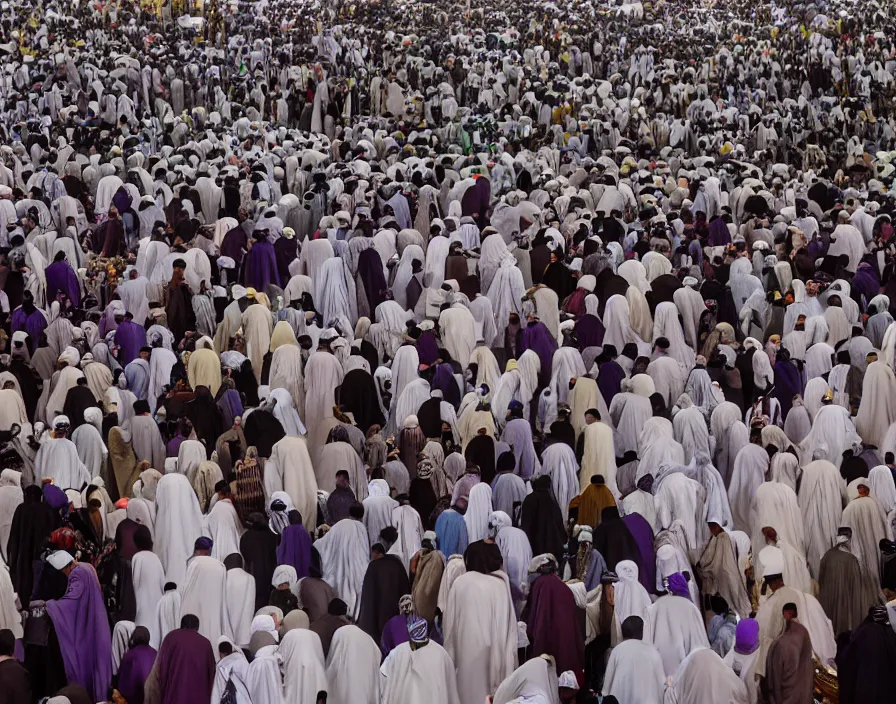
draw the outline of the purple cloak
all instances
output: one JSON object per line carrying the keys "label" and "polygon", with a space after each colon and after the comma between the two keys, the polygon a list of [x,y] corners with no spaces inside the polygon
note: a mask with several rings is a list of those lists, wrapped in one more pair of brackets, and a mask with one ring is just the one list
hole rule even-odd
{"label": "purple cloak", "polygon": [[430,365],[440,357],[439,347],[434,335],[429,331],[424,331],[416,342],[416,347],[418,352],[418,356],[420,364],[426,364]]}
{"label": "purple cloak", "polygon": [[119,363],[123,366],[125,366],[138,357],[141,348],[147,346],[146,330],[140,325],[130,320],[123,320],[118,326],[115,333],[115,342],[120,346],[119,357]]}
{"label": "purple cloak", "polygon": [[390,618],[385,624],[380,641],[380,646],[384,657],[388,656],[391,651],[400,645],[410,640],[407,625],[408,617],[402,614],[398,614]]}
{"label": "purple cloak", "polygon": [[435,374],[432,385],[432,389],[438,389],[442,391],[444,400],[451,404],[457,410],[460,403],[460,390],[451,368],[451,364],[443,363],[436,367]]}
{"label": "purple cloak", "polygon": [[40,335],[48,325],[46,317],[32,305],[32,309],[30,313],[25,312],[24,304],[13,312],[11,323],[11,329],[13,333],[23,329],[29,336],[27,344],[32,355],[36,349]]}
{"label": "purple cloak", "polygon": [[778,400],[781,408],[782,418],[786,419],[787,415],[791,409],[794,396],[803,393],[802,375],[792,360],[777,360],[774,369],[774,377],[775,381],[774,394]]}
{"label": "purple cloak", "polygon": [[731,243],[731,235],[726,223],[720,218],[715,218],[709,225],[708,243],[710,247],[723,246],[727,245]]}
{"label": "purple cloak", "polygon": [[45,270],[46,282],[46,295],[49,302],[55,299],[60,292],[66,295],[75,307],[80,306],[80,288],[78,282],[77,275],[67,261],[62,260],[51,263]]}
{"label": "purple cloak", "polygon": [[239,393],[234,389],[228,389],[216,403],[221,410],[224,421],[224,427],[228,429],[232,427],[234,419],[238,416],[242,416],[244,410],[242,404]]}
{"label": "purple cloak", "polygon": [[144,698],[144,685],[149,676],[157,655],[156,650],[148,645],[139,645],[128,650],[122,658],[120,667],[118,689],[129,704],[143,704]]}
{"label": "purple cloak", "polygon": [[569,636],[582,632],[579,624],[578,609],[572,591],[556,574],[548,574],[539,577],[533,582],[523,617],[527,626],[527,633],[531,642],[531,653],[548,654],[554,657],[558,671],[572,670],[576,674],[584,671],[584,642],[581,637]]}
{"label": "purple cloak", "polygon": [[265,240],[256,240],[246,258],[244,269],[244,286],[252,287],[259,291],[265,291],[268,285],[272,283],[280,287],[280,281],[274,248],[272,244]]}
{"label": "purple cloak", "polygon": [[655,588],[655,565],[653,532],[650,525],[644,517],[637,513],[625,515],[623,521],[636,541],[641,557],[639,564],[639,581],[650,594]]}
{"label": "purple cloak", "polygon": [[294,524],[286,527],[281,534],[281,539],[276,553],[278,565],[289,565],[294,568],[299,579],[309,576],[311,560],[311,538],[302,524]]}
{"label": "purple cloak", "polygon": [[91,565],[81,563],[76,565],[69,576],[67,591],[61,599],[47,601],[46,607],[57,635],[69,684],[78,684],[86,688],[93,702],[105,699],[112,680],[111,663],[111,634],[100,585],[96,572]]}
{"label": "purple cloak", "polygon": [[578,349],[582,351],[589,347],[602,347],[605,333],[605,328],[602,322],[595,316],[587,314],[580,317],[577,321],[575,327],[575,331],[578,342]]}
{"label": "purple cloak", "polygon": [[600,365],[597,381],[597,385],[609,409],[613,397],[621,390],[621,382],[626,376],[624,371],[620,365],[615,361],[611,360]]}
{"label": "purple cloak", "polygon": [[166,704],[193,704],[211,701],[216,667],[214,655],[210,641],[196,631],[181,629],[170,631],[162,642],[157,659],[157,663],[162,695],[161,700]]}
{"label": "purple cloak", "polygon": [[248,249],[248,237],[244,228],[240,225],[227,232],[222,240],[221,249],[221,255],[233,259],[238,268],[241,263],[246,249]]}
{"label": "purple cloak", "polygon": [[553,355],[558,346],[556,340],[544,324],[539,321],[528,323],[522,330],[520,346],[518,355],[529,349],[535,351],[541,362],[541,368],[539,374],[539,386],[544,387],[550,383],[552,371],[552,363]]}

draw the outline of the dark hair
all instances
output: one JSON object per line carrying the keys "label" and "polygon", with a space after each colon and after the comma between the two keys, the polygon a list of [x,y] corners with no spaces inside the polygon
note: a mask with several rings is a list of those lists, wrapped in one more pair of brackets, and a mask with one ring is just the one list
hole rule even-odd
{"label": "dark hair", "polygon": [[621,625],[621,632],[624,640],[633,639],[637,639],[639,640],[643,638],[644,623],[642,618],[636,615],[632,615],[624,619]]}
{"label": "dark hair", "polygon": [[199,619],[196,615],[192,614],[186,614],[182,616],[180,624],[180,628],[186,630],[198,630],[200,625]]}
{"label": "dark hair", "polygon": [[395,543],[398,539],[398,534],[397,529],[393,526],[390,525],[383,528],[380,532],[379,537],[384,540],[391,544]]}
{"label": "dark hair", "polygon": [[599,422],[601,419],[601,415],[599,411],[595,408],[590,408],[584,412],[585,415],[590,415],[597,419]]}
{"label": "dark hair", "polygon": [[233,650],[232,646],[230,642],[225,640],[219,643],[218,648],[219,653],[224,657],[232,654]]}
{"label": "dark hair", "polygon": [[129,640],[129,646],[131,648],[142,645],[149,645],[151,637],[148,629],[144,626],[137,626],[133,632]]}
{"label": "dark hair", "polygon": [[343,477],[347,480],[349,480],[349,475],[348,471],[344,470],[338,470],[335,475],[335,477]]}
{"label": "dark hair", "polygon": [[15,647],[15,637],[10,629],[2,629],[0,632],[0,656],[8,656],[10,657],[14,655]]}
{"label": "dark hair", "polygon": [[713,595],[710,599],[710,603],[712,611],[717,614],[724,614],[728,612],[729,608],[728,604],[724,598],[718,595]]}
{"label": "dark hair", "polygon": [[371,551],[381,555],[386,555],[386,550],[382,543],[378,542],[371,546]]}
{"label": "dark hair", "polygon": [[148,527],[145,525],[140,524],[135,531],[133,537],[134,543],[138,550],[139,551],[153,550],[153,541],[151,533]]}
{"label": "dark hair", "polygon": [[797,606],[794,602],[789,602],[784,604],[782,611],[786,611],[793,612],[794,616],[798,616],[798,611]]}
{"label": "dark hair", "polygon": [[359,520],[363,518],[364,514],[364,508],[362,504],[357,501],[350,506],[349,511],[349,517]]}

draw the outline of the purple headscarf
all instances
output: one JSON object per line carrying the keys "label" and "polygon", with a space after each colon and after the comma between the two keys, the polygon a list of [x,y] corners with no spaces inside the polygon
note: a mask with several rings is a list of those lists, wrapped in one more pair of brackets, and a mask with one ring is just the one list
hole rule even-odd
{"label": "purple headscarf", "polygon": [[686,598],[690,601],[691,597],[687,584],[687,581],[681,573],[674,573],[668,576],[668,592],[671,594]]}
{"label": "purple headscarf", "polygon": [[736,626],[734,650],[741,654],[749,654],[755,651],[758,647],[759,625],[757,621],[751,618],[743,618]]}
{"label": "purple headscarf", "polygon": [[55,511],[63,508],[67,508],[70,502],[65,492],[56,485],[46,484],[43,488],[44,501]]}

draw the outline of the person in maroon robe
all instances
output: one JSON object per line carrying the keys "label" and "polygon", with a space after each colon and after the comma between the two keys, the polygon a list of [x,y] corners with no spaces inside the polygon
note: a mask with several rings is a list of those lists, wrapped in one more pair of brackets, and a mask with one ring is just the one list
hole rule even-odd
{"label": "person in maroon robe", "polygon": [[195,314],[192,303],[192,293],[185,279],[184,274],[186,263],[183,259],[176,259],[173,263],[173,275],[165,291],[166,303],[166,315],[169,328],[173,334],[175,341],[180,342],[187,331],[195,329]]}
{"label": "person in maroon robe", "polygon": [[185,614],[181,619],[180,628],[169,633],[162,642],[156,661],[145,688],[144,704],[189,704],[211,701],[216,665],[214,655],[210,641],[199,633],[199,618],[192,614]]}
{"label": "person in maroon robe", "polygon": [[584,674],[584,642],[575,598],[569,588],[556,573],[558,564],[552,555],[541,555],[534,558],[533,563],[539,562],[536,572],[538,576],[531,587],[526,606],[520,616],[527,626],[527,634],[531,643],[531,657],[547,654],[554,657],[559,671],[571,670],[578,676]]}

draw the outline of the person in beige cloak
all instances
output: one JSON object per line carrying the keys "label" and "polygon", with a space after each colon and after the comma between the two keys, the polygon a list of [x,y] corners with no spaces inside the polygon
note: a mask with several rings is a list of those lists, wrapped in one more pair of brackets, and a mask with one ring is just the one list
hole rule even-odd
{"label": "person in beige cloak", "polygon": [[317,501],[318,483],[305,438],[287,436],[274,444],[271,455],[264,467],[265,494],[269,497],[277,491],[285,491],[292,500],[294,506],[301,514],[304,525],[310,533],[316,527],[317,513]]}
{"label": "person in beige cloak", "polygon": [[256,380],[260,382],[264,357],[270,346],[273,323],[269,309],[258,301],[255,289],[247,289],[247,297],[251,302],[242,314],[241,321],[244,339],[246,343],[246,355],[251,361]]}
{"label": "person in beige cloak", "polygon": [[214,343],[208,336],[204,336],[196,342],[195,349],[190,356],[187,369],[188,381],[191,388],[196,389],[198,385],[208,387],[213,397],[217,394],[221,384],[221,360],[218,354],[214,349]]}

